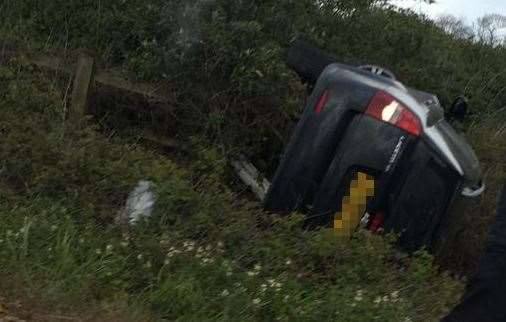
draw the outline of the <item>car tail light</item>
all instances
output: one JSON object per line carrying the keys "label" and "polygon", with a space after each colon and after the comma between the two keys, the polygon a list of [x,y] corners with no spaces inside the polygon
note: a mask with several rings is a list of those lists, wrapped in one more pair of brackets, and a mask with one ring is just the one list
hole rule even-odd
{"label": "car tail light", "polygon": [[378,233],[382,227],[385,219],[384,213],[383,212],[379,212],[375,214],[373,219],[372,220],[370,225],[369,230],[374,233]]}
{"label": "car tail light", "polygon": [[413,135],[418,136],[421,134],[422,129],[420,120],[413,112],[399,102],[391,95],[383,91],[378,91],[372,99],[367,108],[365,114],[398,127]]}
{"label": "car tail light", "polygon": [[325,90],[319,100],[316,106],[315,107],[315,113],[318,115],[325,109],[326,105],[328,102],[330,97],[329,92],[328,90]]}

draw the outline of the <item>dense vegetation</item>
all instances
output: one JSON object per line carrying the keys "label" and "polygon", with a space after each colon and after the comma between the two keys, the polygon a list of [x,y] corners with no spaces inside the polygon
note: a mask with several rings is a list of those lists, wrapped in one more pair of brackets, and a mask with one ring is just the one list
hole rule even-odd
{"label": "dense vegetation", "polygon": [[437,93],[445,105],[449,104],[457,94],[467,94],[476,113],[501,109],[506,96],[502,86],[506,80],[503,64],[506,53],[503,47],[493,47],[486,39],[475,41],[446,34],[431,21],[410,12],[393,10],[376,0],[321,1],[301,0],[235,2],[227,0],[173,1],[150,0],[72,1],[50,1],[25,0],[2,2],[0,12],[3,28],[7,30],[10,42],[36,49],[59,51],[84,47],[98,52],[106,65],[121,66],[137,78],[170,82],[176,105],[181,129],[207,135],[217,143],[253,145],[249,152],[258,152],[265,149],[264,138],[268,139],[276,152],[281,148],[280,139],[285,140],[300,109],[300,88],[295,87],[293,75],[284,63],[284,53],[290,42],[302,34],[334,54],[340,61],[350,63],[372,63],[387,66],[403,81],[414,87]]}
{"label": "dense vegetation", "polygon": [[[331,231],[303,232],[298,215],[284,219],[264,215],[255,205],[239,197],[223,184],[226,163],[214,149],[200,147],[192,162],[186,163],[184,170],[174,162],[145,150],[136,144],[105,137],[97,127],[75,124],[63,118],[60,94],[56,82],[18,60],[0,68],[0,115],[3,137],[0,153],[1,164],[0,233],[0,276],[1,296],[35,302],[36,319],[54,320],[55,313],[68,317],[80,316],[93,320],[145,321],[162,319],[185,321],[308,321],[331,320],[428,321],[437,319],[454,303],[462,288],[461,283],[439,274],[430,257],[422,251],[412,259],[400,259],[389,240],[361,232],[352,240],[341,240]],[[154,218],[130,231],[123,231],[113,222],[128,192],[138,180],[148,178],[156,183],[158,200]]]}
{"label": "dense vegetation", "polygon": [[[440,262],[457,271],[471,268],[485,237],[494,206],[497,187],[503,175],[504,137],[505,67],[506,49],[483,39],[449,35],[433,22],[408,11],[393,10],[385,1],[363,0],[321,1],[256,1],[204,0],[191,2],[159,0],[75,0],[59,1],[18,0],[0,2],[0,47],[18,47],[30,53],[44,51],[63,55],[83,46],[96,51],[105,67],[120,68],[132,78],[167,84],[174,99],[165,108],[176,117],[156,128],[160,135],[169,132],[191,140],[195,152],[191,158],[169,160],[137,145],[135,138],[117,137],[90,123],[76,125],[66,118],[64,101],[66,85],[61,79],[30,67],[23,59],[15,59],[0,65],[0,129],[3,137],[0,147],[0,285],[4,296],[25,299],[35,297],[40,314],[55,311],[85,315],[90,319],[173,320],[239,320],[436,321],[459,298],[461,283],[440,273],[424,251],[410,259],[399,259],[390,241],[360,233],[352,241],[342,241],[328,231],[302,232],[297,214],[284,220],[262,214],[257,205],[238,195],[229,188],[225,155],[239,149],[254,158],[256,165],[271,175],[303,105],[305,89],[284,63],[284,54],[291,40],[302,34],[334,54],[341,61],[349,63],[372,63],[387,66],[409,85],[438,94],[445,106],[459,93],[470,97],[474,113],[468,122],[457,125],[465,131],[482,158],[489,189],[484,198],[473,207],[454,210],[455,228],[440,249]],[[158,205],[154,219],[126,235],[113,222],[127,195],[138,180],[148,178],[157,183]]]}

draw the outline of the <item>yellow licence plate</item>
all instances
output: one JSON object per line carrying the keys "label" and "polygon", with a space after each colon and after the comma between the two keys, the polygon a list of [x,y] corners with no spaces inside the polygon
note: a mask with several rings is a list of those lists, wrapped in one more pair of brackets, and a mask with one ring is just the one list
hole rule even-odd
{"label": "yellow licence plate", "polygon": [[373,197],[374,195],[375,182],[373,177],[363,172],[358,172],[356,178],[351,181],[348,195],[343,198],[341,206],[341,211],[335,214],[333,226],[337,233],[341,236],[350,237],[360,223],[361,219],[365,212],[368,198]]}

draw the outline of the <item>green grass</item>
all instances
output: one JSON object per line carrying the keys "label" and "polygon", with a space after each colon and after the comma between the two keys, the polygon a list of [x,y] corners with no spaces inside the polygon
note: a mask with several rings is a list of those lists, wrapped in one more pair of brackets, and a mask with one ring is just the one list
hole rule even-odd
{"label": "green grass", "polygon": [[[462,291],[462,283],[439,272],[430,256],[422,251],[410,259],[399,259],[391,239],[360,232],[350,240],[339,239],[331,230],[303,231],[299,215],[282,218],[261,213],[257,204],[241,198],[226,186],[227,168],[222,155],[211,148],[200,148],[189,163],[180,164],[146,150],[127,138],[116,138],[93,126],[73,124],[65,117],[62,101],[64,85],[20,61],[12,61],[9,65],[0,67],[0,125],[3,139],[0,148],[0,281],[3,296],[30,301],[36,311],[95,317],[98,321],[113,317],[120,320],[237,321],[436,321],[455,303]],[[141,178],[155,181],[158,201],[155,213],[151,219],[126,233],[117,226],[114,220],[128,193]]]}
{"label": "green grass", "polygon": [[473,121],[466,131],[466,137],[472,145],[480,160],[486,189],[482,196],[475,200],[464,200],[456,204],[449,214],[450,222],[450,228],[441,243],[438,252],[439,263],[457,273],[470,275],[475,271],[477,262],[487,239],[490,225],[494,222],[497,202],[505,181],[506,159],[506,133],[504,129],[504,110],[481,116]]}
{"label": "green grass", "polygon": [[[458,273],[472,272],[494,214],[497,193],[504,178],[505,133],[503,129],[505,92],[504,48],[452,38],[429,21],[410,12],[396,12],[385,7],[371,7],[373,0],[331,1],[317,11],[313,0],[244,2],[226,0],[186,2],[160,0],[60,1],[13,0],[0,2],[0,48],[14,46],[31,53],[41,51],[65,54],[82,46],[97,52],[100,65],[122,69],[133,77],[167,84],[174,99],[166,108],[172,119],[144,121],[156,132],[177,134],[194,147],[191,157],[172,161],[139,145],[136,137],[114,135],[93,124],[126,122],[112,100],[103,102],[100,110],[111,110],[115,118],[99,116],[79,125],[69,121],[65,94],[69,79],[50,77],[17,58],[0,68],[0,297],[25,300],[37,312],[87,316],[90,320],[271,321],[436,321],[458,300],[463,284],[441,273],[430,256],[423,251],[408,259],[400,259],[390,240],[360,232],[351,240],[340,240],[328,230],[303,232],[298,215],[282,219],[261,213],[259,206],[230,189],[226,153],[239,150],[255,158],[255,164],[271,175],[299,114],[305,90],[283,61],[286,48],[293,38],[303,33],[336,55],[344,63],[376,63],[391,68],[407,85],[437,93],[445,105],[463,91],[470,97],[475,117],[462,127],[481,159],[488,188],[482,199],[456,208],[451,213],[451,229],[438,248],[437,263]],[[142,179],[155,181],[158,200],[154,218],[126,234],[114,222],[130,190]]]}

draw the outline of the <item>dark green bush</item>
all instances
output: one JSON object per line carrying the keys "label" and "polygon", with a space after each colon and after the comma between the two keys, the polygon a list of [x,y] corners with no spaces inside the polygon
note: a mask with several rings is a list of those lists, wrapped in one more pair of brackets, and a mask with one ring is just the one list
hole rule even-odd
{"label": "dark green bush", "polygon": [[[257,205],[239,198],[224,184],[225,164],[220,153],[211,148],[201,148],[183,170],[175,163],[114,137],[108,137],[98,129],[85,123],[73,123],[63,115],[58,80],[48,80],[44,74],[14,61],[0,70],[0,116],[3,139],[0,149],[0,281],[3,296],[16,299],[26,296],[52,313],[63,311],[73,316],[80,312],[106,312],[112,309],[133,320],[224,321],[319,321],[323,320],[356,321],[375,319],[382,321],[437,321],[456,300],[462,289],[460,282],[439,274],[431,257],[423,253],[411,265],[397,261],[394,247],[390,240],[361,231],[351,240],[343,240],[329,230],[305,232],[301,226],[301,216],[282,218],[261,213]],[[156,184],[157,206],[152,218],[125,233],[112,220],[122,208],[127,194],[136,184],[137,180],[148,178]]]}
{"label": "dark green bush", "polygon": [[[285,52],[291,41],[301,34],[335,55],[339,61],[350,63],[373,63],[387,66],[409,85],[438,94],[447,107],[458,93],[469,95],[476,118],[482,113],[501,108],[505,97],[504,49],[447,35],[432,22],[409,11],[394,10],[383,2],[371,0],[325,1],[320,5],[314,1],[255,1],[246,3],[226,0],[205,0],[191,2],[149,0],[145,1],[50,1],[23,0],[4,3],[0,15],[3,33],[12,38],[24,39],[31,45],[45,50],[86,47],[98,51],[107,65],[121,66],[138,78],[169,81],[175,91],[180,132],[204,135],[215,143],[238,146],[252,154],[267,156],[281,149],[303,104],[303,91],[284,63]],[[277,159],[271,156],[265,166],[271,171]]]}
{"label": "dark green bush", "polygon": [[[0,213],[0,240],[9,242],[9,247],[2,247],[2,275],[18,277],[30,291],[81,300],[119,298],[146,303],[164,318],[186,320],[288,320],[401,321],[406,317],[416,321],[436,321],[454,301],[461,284],[437,273],[430,256],[423,252],[408,263],[397,263],[390,242],[364,234],[344,243],[327,231],[308,233],[299,230],[299,217],[275,220],[260,213],[256,206],[239,199],[224,185],[224,154],[241,150],[253,156],[262,170],[271,175],[304,103],[305,89],[283,61],[290,42],[302,34],[347,64],[380,63],[394,71],[407,85],[436,93],[447,107],[458,93],[469,95],[474,115],[464,126],[484,162],[489,191],[476,207],[466,209],[445,249],[460,249],[442,258],[446,266],[472,267],[484,239],[494,209],[495,195],[503,174],[503,129],[506,73],[504,68],[505,48],[448,35],[425,17],[389,7],[385,1],[364,0],[296,1],[258,1],[202,0],[193,2],[152,0],[75,0],[61,1],[20,0],[0,2],[0,45],[61,55],[83,46],[97,52],[104,67],[119,68],[133,78],[169,84],[174,98],[170,110],[175,120],[159,133],[174,132],[185,138],[196,136],[220,149],[208,149],[182,170],[173,163],[115,137],[106,139],[96,126],[77,127],[69,121],[59,80],[41,81],[43,74],[20,61],[0,66]],[[131,188],[142,178],[156,181],[159,204],[152,221],[138,228],[136,241],[124,241],[112,222]],[[211,246],[214,262],[202,267],[202,258],[182,244],[194,241],[194,248]],[[262,294],[262,285],[270,279],[282,280],[285,288],[282,297],[271,287]],[[183,252],[164,263],[171,247]],[[402,300],[392,301],[392,293],[401,289]],[[27,237],[27,227],[40,227]],[[120,252],[107,254],[107,245]],[[262,274],[253,268],[261,262]]]}

